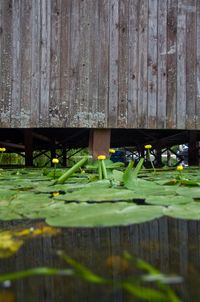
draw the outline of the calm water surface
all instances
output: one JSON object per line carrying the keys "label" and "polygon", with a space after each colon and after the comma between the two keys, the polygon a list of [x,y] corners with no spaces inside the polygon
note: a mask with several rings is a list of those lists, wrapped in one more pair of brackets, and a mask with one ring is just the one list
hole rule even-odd
{"label": "calm water surface", "polygon": [[[108,302],[128,302],[137,300],[122,291],[114,288],[115,281],[123,279],[124,273],[122,270],[114,268],[108,265],[108,261],[109,257],[119,255],[126,251],[141,258],[150,263],[164,273],[174,273],[184,277],[184,282],[174,288],[178,295],[184,301],[196,302],[200,301],[200,222],[179,220],[164,218],[145,223],[123,227],[101,228],[63,228],[61,234],[54,237],[40,237],[28,240],[25,243],[15,256],[6,259],[0,260],[0,273],[22,270],[34,267],[43,266],[47,266],[61,268],[66,267],[66,264],[56,256],[55,250],[63,250],[69,255],[88,267],[94,272],[112,278],[113,282],[113,286],[96,286],[71,277],[34,277],[14,282],[11,285],[8,289],[0,289],[0,302],[63,302]],[[33,222],[24,222],[0,223],[1,230],[6,229],[12,229],[18,227],[23,228],[34,226]],[[4,297],[8,297],[6,301]]]}

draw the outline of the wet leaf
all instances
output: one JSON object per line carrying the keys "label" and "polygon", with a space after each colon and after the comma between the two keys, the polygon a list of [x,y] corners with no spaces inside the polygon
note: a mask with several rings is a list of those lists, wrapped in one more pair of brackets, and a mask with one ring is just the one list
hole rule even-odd
{"label": "wet leaf", "polygon": [[199,203],[191,202],[191,203],[184,205],[177,205],[171,206],[163,210],[164,214],[171,217],[183,219],[198,220],[200,220],[200,207]]}
{"label": "wet leaf", "polygon": [[77,204],[73,203],[66,205],[66,209],[64,206],[60,212],[51,217],[47,217],[46,221],[49,225],[63,227],[88,227],[103,226],[126,225],[144,222],[152,219],[159,218],[163,215],[163,207],[155,206],[139,206],[130,204],[125,202],[119,203],[113,203],[93,204],[83,203]]}

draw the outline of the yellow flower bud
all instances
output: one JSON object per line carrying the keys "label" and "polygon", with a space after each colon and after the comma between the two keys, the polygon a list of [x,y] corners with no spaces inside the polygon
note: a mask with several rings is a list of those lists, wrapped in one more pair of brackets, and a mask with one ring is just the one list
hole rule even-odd
{"label": "yellow flower bud", "polygon": [[109,149],[109,153],[113,153],[113,155],[116,151],[113,149]]}
{"label": "yellow flower bud", "polygon": [[176,167],[177,171],[182,171],[183,170],[183,166],[181,165],[179,165]]}
{"label": "yellow flower bud", "polygon": [[53,158],[52,161],[53,164],[58,164],[59,162],[60,161],[56,158]]}
{"label": "yellow flower bud", "polygon": [[56,197],[60,195],[60,193],[58,192],[53,192],[52,195],[54,197]]}
{"label": "yellow flower bud", "polygon": [[96,158],[99,160],[105,160],[106,158],[106,156],[104,155],[100,155]]}
{"label": "yellow flower bud", "polygon": [[151,149],[152,147],[152,145],[148,144],[150,145],[145,145],[145,149]]}
{"label": "yellow flower bud", "polygon": [[6,150],[6,148],[2,147],[4,148],[0,148],[0,152],[5,152]]}

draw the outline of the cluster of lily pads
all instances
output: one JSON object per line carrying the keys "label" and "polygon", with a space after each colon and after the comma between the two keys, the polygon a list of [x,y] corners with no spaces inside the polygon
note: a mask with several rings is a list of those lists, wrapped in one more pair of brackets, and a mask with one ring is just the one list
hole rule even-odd
{"label": "cluster of lily pads", "polygon": [[126,225],[143,222],[164,216],[164,215],[177,218],[186,219],[200,219],[200,170],[198,167],[186,168],[182,171],[174,169],[164,168],[159,170],[143,168],[143,163],[142,159],[134,169],[132,161],[126,169],[122,163],[114,163],[107,158],[104,162],[106,169],[106,177],[99,179],[98,168],[99,170],[99,162],[97,161],[92,164],[87,164],[87,159],[83,158],[81,168],[69,170],[59,169],[49,169],[44,171],[40,169],[0,170],[0,220],[31,219],[45,219],[46,223],[52,226],[65,227],[86,227],[103,226]]}

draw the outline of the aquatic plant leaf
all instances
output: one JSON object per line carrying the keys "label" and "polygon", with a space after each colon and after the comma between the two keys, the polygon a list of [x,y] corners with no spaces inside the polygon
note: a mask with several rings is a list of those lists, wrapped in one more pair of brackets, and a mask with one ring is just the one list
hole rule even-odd
{"label": "aquatic plant leaf", "polygon": [[82,203],[78,204],[72,203],[67,205],[64,211],[64,207],[59,214],[51,217],[47,217],[46,221],[49,225],[61,227],[86,227],[103,226],[126,225],[148,221],[163,216],[163,207],[157,206],[139,206],[131,204],[124,202],[119,203],[112,203],[94,204]]}
{"label": "aquatic plant leaf", "polygon": [[186,196],[190,198],[200,197],[200,187],[184,187],[180,186],[182,187],[178,187],[176,191],[176,193],[182,196]]}
{"label": "aquatic plant leaf", "polygon": [[160,196],[147,196],[146,201],[146,203],[150,204],[159,205],[167,206],[179,204],[186,204],[192,202],[192,199],[188,197],[175,195],[166,195],[162,196],[158,195]]}
{"label": "aquatic plant leaf", "polygon": [[4,274],[0,274],[0,281],[1,283],[6,281],[8,280],[12,281],[21,279],[29,277],[42,275],[43,276],[57,275],[66,276],[70,276],[74,275],[74,274],[73,270],[69,269],[60,269],[45,267],[37,267],[39,268],[27,269],[29,270],[15,272]]}
{"label": "aquatic plant leaf", "polygon": [[192,202],[184,205],[175,205],[164,209],[163,212],[166,216],[169,216],[175,218],[185,219],[196,220],[200,220],[200,207],[199,203]]}
{"label": "aquatic plant leaf", "polygon": [[107,283],[107,280],[100,276],[94,273],[89,269],[72,258],[67,255],[61,251],[57,253],[62,259],[74,269],[76,275],[80,277],[81,277],[82,280],[92,283],[100,284],[104,284]]}
{"label": "aquatic plant leaf", "polygon": [[0,203],[3,201],[8,201],[12,200],[12,199],[17,193],[16,191],[12,191],[8,189],[7,190],[1,189],[0,190]]}
{"label": "aquatic plant leaf", "polygon": [[84,188],[74,192],[68,194],[61,198],[67,201],[76,201],[83,202],[90,201],[94,202],[109,201],[113,202],[115,201],[119,201],[132,200],[134,197],[134,192],[130,190],[121,189],[98,187],[100,186],[91,186],[93,187]]}
{"label": "aquatic plant leaf", "polygon": [[134,296],[143,300],[144,301],[153,301],[164,302],[170,301],[166,299],[166,294],[158,290],[146,287],[137,285],[129,282],[122,282],[122,286],[123,288]]}

